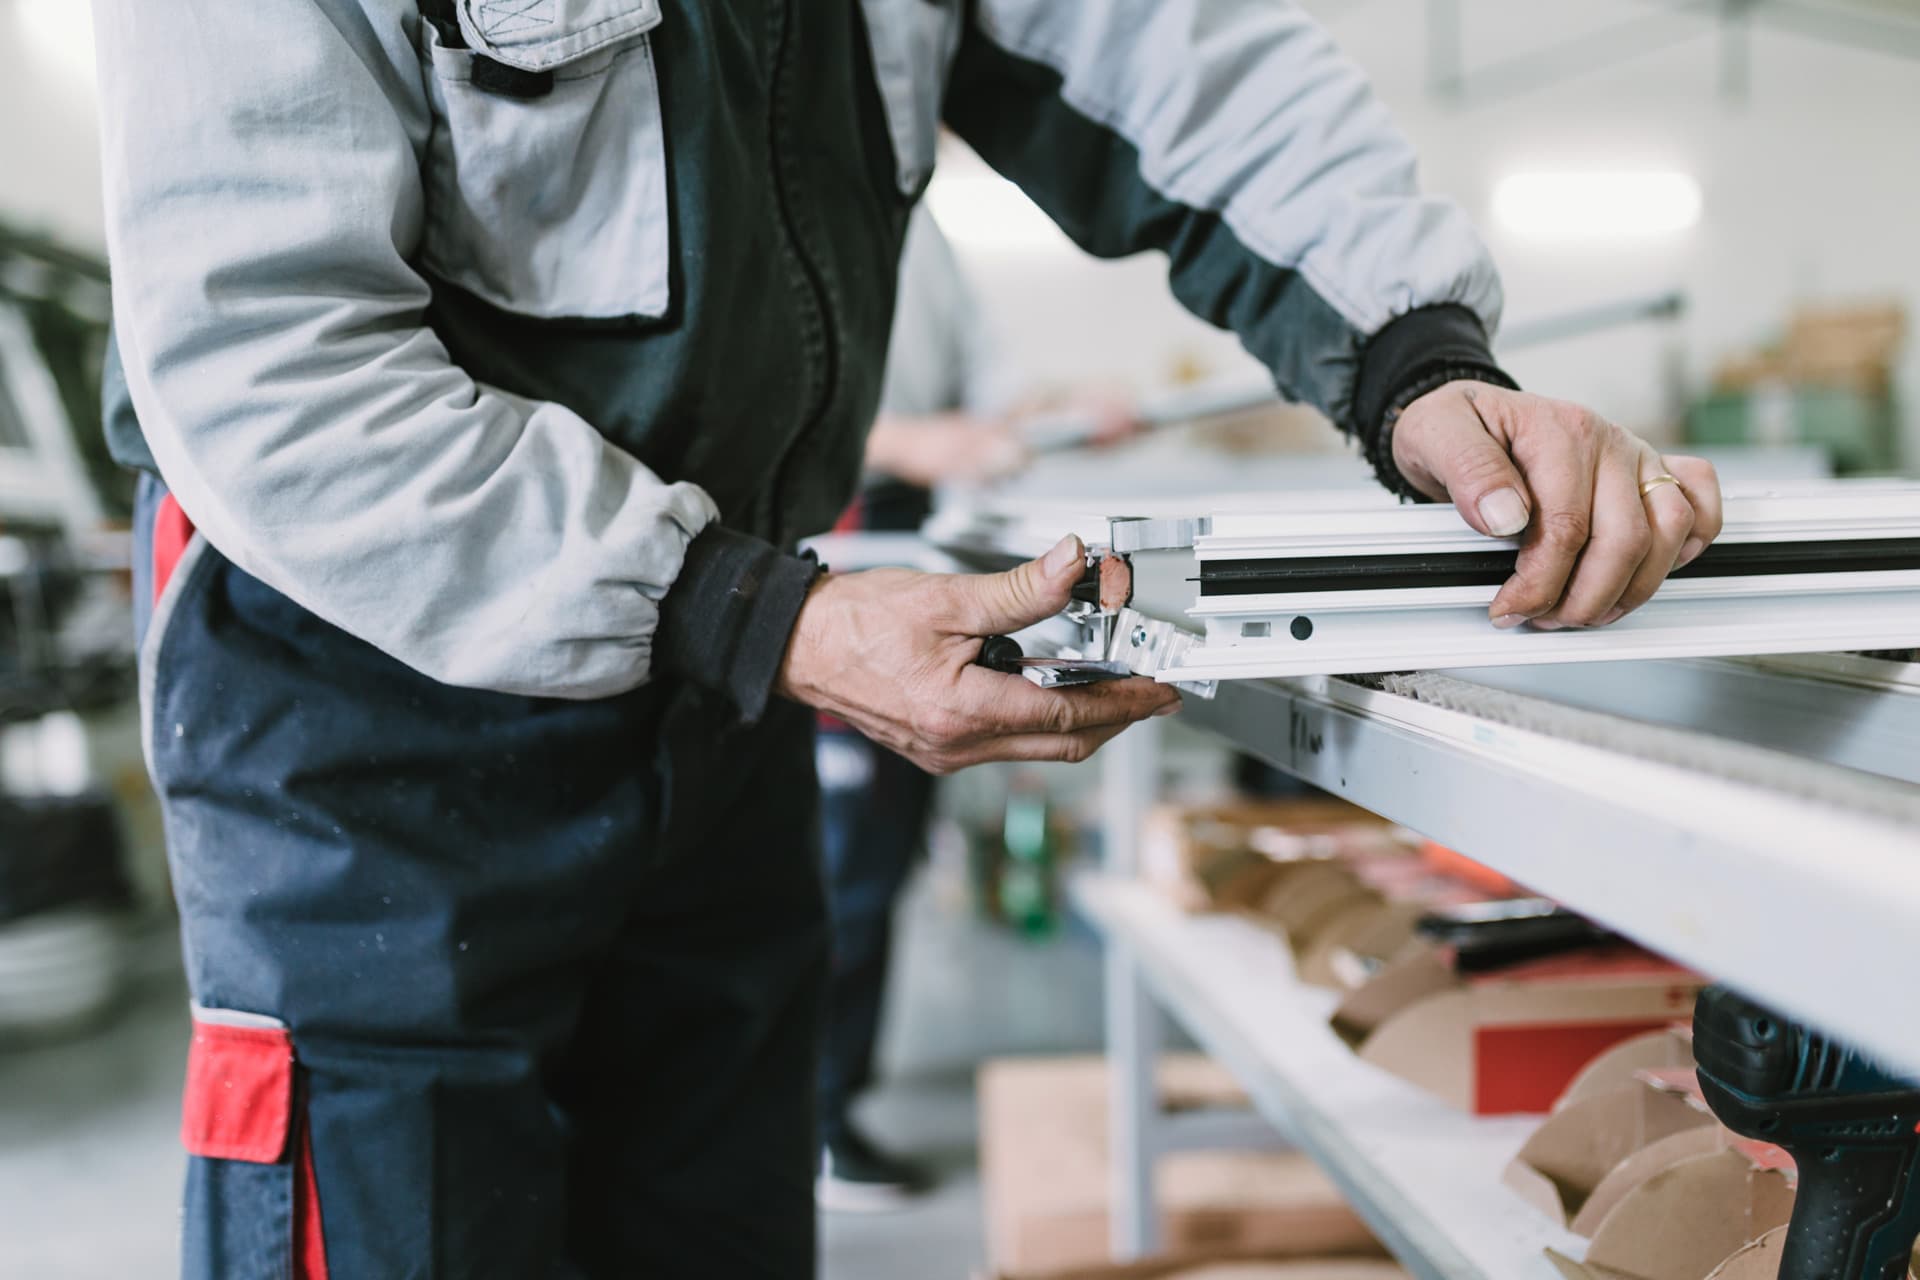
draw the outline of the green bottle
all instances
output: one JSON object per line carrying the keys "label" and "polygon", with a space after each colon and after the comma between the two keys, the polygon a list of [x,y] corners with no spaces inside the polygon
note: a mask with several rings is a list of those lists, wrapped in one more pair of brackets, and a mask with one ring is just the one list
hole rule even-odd
{"label": "green bottle", "polygon": [[1002,918],[1024,936],[1039,938],[1052,934],[1056,926],[1054,880],[1057,852],[1046,789],[1034,775],[1018,774],[1010,785],[1003,827],[1004,858],[1000,879],[1000,903]]}

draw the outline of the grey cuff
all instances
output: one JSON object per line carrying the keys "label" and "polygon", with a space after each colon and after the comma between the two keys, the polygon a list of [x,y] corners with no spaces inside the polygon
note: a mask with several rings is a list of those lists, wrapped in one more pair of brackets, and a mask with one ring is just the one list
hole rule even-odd
{"label": "grey cuff", "polygon": [[815,562],[782,553],[759,539],[712,524],[690,542],[679,575],[662,602],[653,651],[656,670],[725,695],[748,722],[757,721],[766,709],[795,620],[820,569]]}

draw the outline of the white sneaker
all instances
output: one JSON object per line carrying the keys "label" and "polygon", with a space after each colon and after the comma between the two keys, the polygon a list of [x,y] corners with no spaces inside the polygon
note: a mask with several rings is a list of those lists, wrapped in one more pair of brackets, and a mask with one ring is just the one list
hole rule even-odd
{"label": "white sneaker", "polygon": [[882,1151],[856,1131],[850,1130],[824,1145],[816,1188],[816,1203],[822,1211],[860,1213],[886,1212],[901,1209],[931,1188],[932,1178],[918,1165]]}

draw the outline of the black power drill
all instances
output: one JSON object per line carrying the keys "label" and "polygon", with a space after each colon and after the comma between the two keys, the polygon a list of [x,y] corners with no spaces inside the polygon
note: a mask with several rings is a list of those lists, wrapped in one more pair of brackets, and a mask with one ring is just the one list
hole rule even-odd
{"label": "black power drill", "polygon": [[1798,1173],[1796,1200],[1778,1274],[1780,1280],[1906,1280],[1920,1221],[1920,1084],[1893,1075],[1851,1050],[1716,985],[1700,993],[1694,1017],[1694,1049],[1703,1095],[1717,1117],[1734,1132],[1781,1146],[1794,1158]]}

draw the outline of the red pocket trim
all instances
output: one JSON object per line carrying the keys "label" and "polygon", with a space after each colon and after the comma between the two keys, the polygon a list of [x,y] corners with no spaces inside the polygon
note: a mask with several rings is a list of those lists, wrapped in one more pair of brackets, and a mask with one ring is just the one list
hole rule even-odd
{"label": "red pocket trim", "polygon": [[286,1151],[292,1114],[295,1055],[289,1031],[278,1028],[231,1026],[195,1021],[189,1053],[181,1132],[182,1144],[194,1156],[260,1163],[276,1163]]}
{"label": "red pocket trim", "polygon": [[195,528],[170,492],[161,499],[155,513],[151,542],[153,565],[153,595],[156,603],[163,592],[194,534]]}
{"label": "red pocket trim", "polygon": [[294,1189],[295,1249],[295,1280],[329,1280],[320,1206],[314,1169],[310,1122],[303,1116],[299,1127],[298,1150]]}

